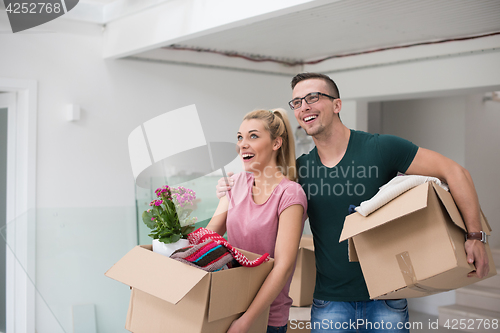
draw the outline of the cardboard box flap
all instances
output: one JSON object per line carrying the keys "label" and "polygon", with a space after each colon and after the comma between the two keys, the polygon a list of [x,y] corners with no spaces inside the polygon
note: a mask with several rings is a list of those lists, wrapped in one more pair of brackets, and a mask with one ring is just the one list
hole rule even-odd
{"label": "cardboard box flap", "polygon": [[484,232],[488,235],[490,235],[492,230],[492,229],[489,223],[482,210],[480,210],[480,215],[482,228]]}
{"label": "cardboard box flap", "polygon": [[[451,194],[440,187],[436,184],[432,183],[435,190],[438,196],[445,207],[453,222],[459,227],[465,231],[467,231],[466,226],[458,209],[455,204]],[[480,219],[483,231],[489,236],[492,230],[482,210],[480,210]]]}
{"label": "cardboard box flap", "polygon": [[[211,273],[211,284],[208,321],[211,322],[236,314],[241,313],[247,310],[264,281],[274,265],[274,259],[269,260],[256,267],[239,267],[217,272]],[[260,256],[247,251],[240,250],[245,256],[251,260],[258,258]],[[252,274],[248,274],[251,269]]]}
{"label": "cardboard box flap", "polygon": [[302,235],[302,237],[299,244],[299,249],[302,248],[312,251],[314,251],[313,235]]}
{"label": "cardboard box flap", "polygon": [[[195,286],[208,274],[208,272],[169,258],[157,253],[152,252],[151,245],[144,246],[136,246],[108,270],[104,275],[147,293],[153,295],[170,303],[176,304]],[[178,273],[181,269],[184,273],[181,281]]]}
{"label": "cardboard box flap", "polygon": [[354,243],[353,238],[349,238],[348,241],[348,253],[349,261],[352,262],[359,262],[359,260],[355,247]]}
{"label": "cardboard box flap", "polygon": [[443,204],[452,220],[457,226],[466,231],[466,227],[463,220],[461,215],[450,193],[443,189],[438,185],[432,182],[432,185],[439,198]]}
{"label": "cardboard box flap", "polygon": [[367,218],[356,212],[347,216],[345,220],[343,229],[339,241],[341,242],[354,236],[404,216],[426,208],[428,203],[428,198],[429,184],[427,183],[418,186],[402,194],[372,213]]}
{"label": "cardboard box flap", "polygon": [[[241,274],[240,270],[253,269],[251,268],[234,268],[223,272],[224,274],[217,272],[212,273],[210,296],[210,301],[208,317],[208,321],[210,322],[236,314],[244,312],[248,307],[249,296],[247,292],[243,292],[249,283],[249,274]],[[238,283],[233,283],[234,281],[238,281]]]}

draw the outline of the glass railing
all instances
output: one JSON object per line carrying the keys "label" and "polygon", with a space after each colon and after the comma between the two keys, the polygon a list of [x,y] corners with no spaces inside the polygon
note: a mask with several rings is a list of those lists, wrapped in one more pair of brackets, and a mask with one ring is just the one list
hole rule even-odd
{"label": "glass railing", "polygon": [[[128,332],[124,329],[129,299],[129,287],[103,276],[105,272],[125,254],[137,244],[135,207],[114,207],[94,208],[45,208],[30,212],[8,223],[2,232],[2,240],[7,246],[7,255],[14,259],[14,265],[7,264],[7,277],[14,268],[15,290],[22,295],[25,289],[28,293],[28,301],[30,307],[35,306],[37,332],[76,332],[82,327],[75,327],[79,322],[92,328],[88,332]],[[80,311],[84,305],[94,311]]]}
{"label": "glass railing", "polygon": [[[7,255],[14,264],[7,264],[7,275],[11,274],[18,286],[16,290],[27,290],[30,297],[29,302],[35,302],[37,332],[63,333],[84,332],[92,333],[127,332],[125,325],[130,295],[129,287],[104,276],[106,271],[137,244],[151,244],[152,239],[148,236],[149,230],[142,221],[141,215],[155,195],[154,188],[148,189],[136,188],[136,206],[126,207],[41,208],[30,211],[7,223],[6,227],[0,230],[0,241],[7,249]],[[198,199],[196,210],[190,215],[198,217],[196,228],[206,225],[216,209],[218,201],[215,195],[215,187],[218,177],[202,177],[179,184],[195,191]]]}

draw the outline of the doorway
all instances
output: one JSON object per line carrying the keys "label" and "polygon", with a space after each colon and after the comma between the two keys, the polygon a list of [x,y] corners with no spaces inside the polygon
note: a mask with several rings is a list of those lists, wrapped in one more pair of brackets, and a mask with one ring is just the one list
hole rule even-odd
{"label": "doorway", "polygon": [[0,257],[6,259],[2,265],[0,258],[0,272],[5,267],[0,279],[4,279],[4,287],[0,287],[5,293],[4,309],[1,309],[2,298],[0,290],[0,318],[5,316],[5,320],[0,320],[0,332],[18,332],[35,333],[35,294],[34,281],[29,280],[27,272],[35,277],[35,250],[34,237],[30,238],[26,228],[17,228],[19,223],[10,223],[35,212],[36,184],[36,131],[37,84],[36,80],[20,80],[0,77],[0,108],[2,112],[0,136],[7,137],[6,157],[1,155],[2,149],[5,150],[5,145],[0,142],[0,162],[5,169],[2,177],[2,166],[0,166],[0,178],[5,179],[5,184],[0,183],[0,200],[5,206],[5,210],[0,217],[0,222],[3,226],[1,242]]}
{"label": "doorway", "polygon": [[[7,188],[7,154],[8,108],[3,106],[0,101],[0,230],[6,228],[7,218],[6,212]],[[6,332],[6,243],[0,240],[0,332]],[[2,93],[0,93],[0,100],[3,98]]]}

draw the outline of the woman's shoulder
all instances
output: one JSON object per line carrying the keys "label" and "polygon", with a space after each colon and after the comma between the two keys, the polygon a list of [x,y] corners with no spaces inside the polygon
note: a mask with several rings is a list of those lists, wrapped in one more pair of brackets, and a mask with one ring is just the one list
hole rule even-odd
{"label": "woman's shoulder", "polygon": [[304,196],[305,198],[305,193],[301,185],[300,184],[285,177],[283,180],[282,185],[282,189],[285,194],[291,195]]}
{"label": "woman's shoulder", "polygon": [[[282,190],[279,201],[278,209],[279,215],[285,209],[293,205],[298,204],[303,206],[305,212],[307,211],[307,198],[305,193],[301,185],[296,182],[290,180],[286,178],[281,182]],[[304,214],[304,220],[305,218],[305,213]]]}
{"label": "woman's shoulder", "polygon": [[235,174],[230,177],[234,182],[234,186],[239,188],[240,189],[245,188],[245,189],[251,184],[253,184],[253,174],[248,172],[243,171]]}
{"label": "woman's shoulder", "polygon": [[244,171],[237,173],[231,176],[230,178],[234,180],[232,181],[247,181],[253,178],[253,174],[245,171]]}

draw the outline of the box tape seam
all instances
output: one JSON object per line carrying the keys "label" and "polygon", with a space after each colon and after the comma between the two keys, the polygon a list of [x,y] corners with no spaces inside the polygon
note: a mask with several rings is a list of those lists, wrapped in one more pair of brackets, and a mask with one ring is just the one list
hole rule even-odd
{"label": "box tape seam", "polygon": [[416,276],[409,253],[406,251],[396,255],[396,258],[403,277],[407,287],[411,289],[419,292],[432,293],[437,293],[451,290],[449,289],[443,289],[435,288],[423,285],[420,283],[418,283]]}

